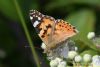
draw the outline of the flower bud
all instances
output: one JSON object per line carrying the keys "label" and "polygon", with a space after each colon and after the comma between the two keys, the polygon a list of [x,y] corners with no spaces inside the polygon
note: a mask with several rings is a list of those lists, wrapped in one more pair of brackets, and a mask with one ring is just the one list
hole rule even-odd
{"label": "flower bud", "polygon": [[87,36],[88,39],[91,39],[95,37],[95,33],[93,32],[89,32]]}
{"label": "flower bud", "polygon": [[82,61],[82,57],[80,55],[76,55],[78,56],[75,56],[74,60],[76,61],[74,62],[81,62]]}
{"label": "flower bud", "polygon": [[74,58],[77,54],[77,52],[75,51],[69,51],[68,54],[68,58],[70,59],[74,59]]}
{"label": "flower bud", "polygon": [[83,61],[86,62],[90,62],[91,60],[91,55],[87,54],[86,53],[83,57]]}

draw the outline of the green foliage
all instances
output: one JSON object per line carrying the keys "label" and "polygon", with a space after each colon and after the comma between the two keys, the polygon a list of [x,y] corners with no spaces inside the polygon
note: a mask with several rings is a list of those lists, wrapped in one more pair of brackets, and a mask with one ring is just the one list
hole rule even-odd
{"label": "green foliage", "polygon": [[89,54],[93,56],[96,55],[98,55],[98,52],[94,51],[90,49],[91,50],[86,50],[79,54],[82,56],[86,55],[84,54]]}
{"label": "green foliage", "polygon": [[10,19],[14,20],[18,20],[17,14],[13,3],[12,0],[8,1],[10,0],[0,0],[0,11],[6,16]]}

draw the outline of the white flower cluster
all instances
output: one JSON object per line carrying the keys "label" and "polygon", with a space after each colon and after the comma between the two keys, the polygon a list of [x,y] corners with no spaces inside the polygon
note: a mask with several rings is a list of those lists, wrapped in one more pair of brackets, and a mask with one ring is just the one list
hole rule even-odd
{"label": "white flower cluster", "polygon": [[63,59],[59,58],[55,58],[55,59],[50,61],[50,67],[66,67],[66,63]]}
{"label": "white flower cluster", "polygon": [[99,47],[100,49],[100,35],[95,35],[95,32],[89,32],[87,36],[88,39],[92,40],[92,41],[98,49]]}
{"label": "white flower cluster", "polygon": [[91,55],[87,54],[84,55],[83,58],[79,55],[78,54],[76,51],[69,51],[68,54],[68,58],[75,61],[76,62],[81,62],[83,60],[85,62],[90,62],[91,60]]}
{"label": "white flower cluster", "polygon": [[[93,67],[100,67],[100,56],[96,55],[92,57],[90,54],[86,54],[83,56],[83,58],[80,55],[78,55],[78,53],[76,51],[71,51],[68,53],[68,58],[76,62],[76,63],[82,62],[82,63],[90,63],[91,62],[90,67],[93,66]],[[92,61],[92,62],[91,62]]]}
{"label": "white flower cluster", "polygon": [[82,57],[79,55],[78,54],[76,51],[69,51],[68,55],[68,59],[74,60],[76,62],[81,62],[82,61]]}
{"label": "white flower cluster", "polygon": [[95,33],[93,32],[89,32],[87,36],[88,39],[93,39],[95,37]]}
{"label": "white flower cluster", "polygon": [[[51,56],[47,55],[48,56],[48,60],[50,60],[50,67],[66,67],[67,63],[66,65],[67,61],[66,63],[67,59],[71,59],[69,60],[76,62],[74,63],[79,63],[80,65],[80,66],[84,64],[85,63],[90,64],[88,66],[92,67],[90,66],[96,67],[100,67],[100,56],[96,55],[92,57],[90,54],[84,54],[83,57],[77,53],[78,48],[74,46],[74,47],[73,46],[73,43],[72,42],[68,42],[66,43],[62,43],[63,45],[56,48],[57,49],[52,50],[53,52]],[[95,37],[95,33],[93,32],[89,32],[88,37],[87,35],[88,39],[89,39],[93,40]],[[45,50],[46,49],[46,45],[43,43],[42,42],[41,48]],[[61,57],[66,59],[66,61],[65,61],[62,59],[57,57]],[[71,44],[70,45],[70,46],[67,45]],[[69,47],[73,47],[74,48],[72,48]]]}

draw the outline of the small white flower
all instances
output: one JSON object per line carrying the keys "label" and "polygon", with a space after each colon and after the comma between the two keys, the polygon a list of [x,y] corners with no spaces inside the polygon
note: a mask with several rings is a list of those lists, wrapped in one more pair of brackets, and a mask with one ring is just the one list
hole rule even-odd
{"label": "small white flower", "polygon": [[79,50],[78,49],[78,47],[75,47],[75,51]]}
{"label": "small white flower", "polygon": [[46,46],[43,42],[41,46],[42,49],[46,49]]}
{"label": "small white flower", "polygon": [[93,55],[92,62],[93,67],[100,67],[100,56],[96,55],[94,57]]}
{"label": "small white flower", "polygon": [[66,67],[66,61],[63,60],[63,59],[56,57],[56,58],[50,61],[50,67]]}
{"label": "small white flower", "polygon": [[77,54],[77,52],[75,51],[69,51],[68,54],[68,58],[70,59],[74,59],[74,58]]}
{"label": "small white flower", "polygon": [[93,60],[97,59],[99,55],[95,55],[92,57],[92,61]]}
{"label": "small white flower", "polygon": [[58,62],[61,62],[62,60],[62,59],[57,57],[57,58],[54,59]]}
{"label": "small white flower", "polygon": [[62,62],[61,61],[57,67],[66,67],[66,63],[67,62],[63,61]]}
{"label": "small white flower", "polygon": [[93,32],[89,32],[87,36],[88,39],[91,39],[95,37],[95,33]]}
{"label": "small white flower", "polygon": [[57,67],[59,63],[59,62],[55,60],[51,60],[50,63],[50,67]]}
{"label": "small white flower", "polygon": [[83,57],[83,61],[86,62],[90,62],[91,60],[91,55],[89,54],[85,54]]}
{"label": "small white flower", "polygon": [[82,61],[82,57],[80,55],[76,55],[78,56],[75,56],[74,60],[76,61],[74,62],[81,62]]}

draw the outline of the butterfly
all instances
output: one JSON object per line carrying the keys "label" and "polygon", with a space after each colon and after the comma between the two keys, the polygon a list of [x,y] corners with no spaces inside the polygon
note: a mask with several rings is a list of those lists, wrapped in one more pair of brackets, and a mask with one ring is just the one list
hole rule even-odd
{"label": "butterfly", "polygon": [[30,10],[29,17],[30,15],[30,19],[33,25],[33,26],[36,30],[39,36],[46,45],[46,49],[44,50],[48,51],[53,49],[57,47],[58,46],[60,45],[58,44],[64,41],[77,34],[78,32],[76,28],[69,23],[61,19],[54,19],[53,17],[46,15],[45,15],[41,13],[36,10]]}

